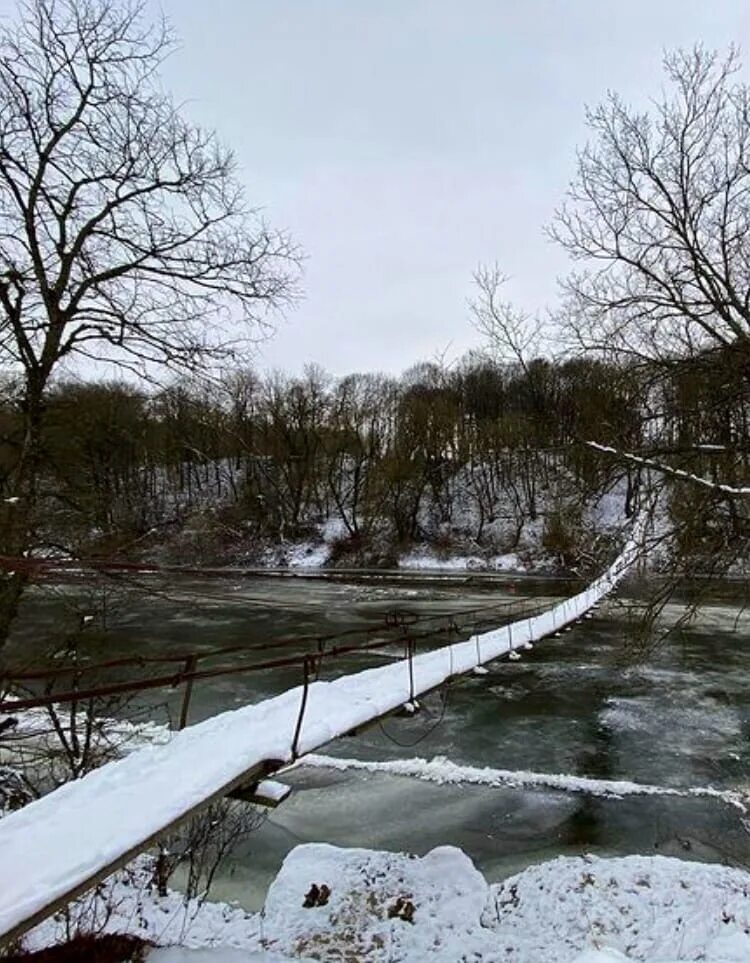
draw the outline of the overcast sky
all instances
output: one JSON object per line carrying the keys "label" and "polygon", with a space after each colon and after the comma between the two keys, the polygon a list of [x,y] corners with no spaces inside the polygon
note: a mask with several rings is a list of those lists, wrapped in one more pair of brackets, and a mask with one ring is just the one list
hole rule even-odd
{"label": "overcast sky", "polygon": [[749,0],[288,0],[159,0],[183,44],[164,68],[164,80],[194,119],[214,127],[237,154],[251,201],[263,207],[271,224],[289,229],[306,251],[305,298],[263,350],[261,364],[298,370],[312,360],[337,374],[369,368],[396,372],[446,349],[452,358],[479,341],[470,325],[466,305],[476,264],[496,260],[510,277],[508,296],[530,311],[554,302],[557,277],[566,270],[565,257],[541,233],[573,173],[575,146],[584,142],[583,109],[611,88],[640,103],[660,89],[662,50],[699,41],[721,47],[750,38]]}

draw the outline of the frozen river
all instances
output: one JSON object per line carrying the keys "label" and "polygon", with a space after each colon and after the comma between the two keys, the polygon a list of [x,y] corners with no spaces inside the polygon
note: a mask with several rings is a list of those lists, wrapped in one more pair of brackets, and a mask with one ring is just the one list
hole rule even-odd
{"label": "frozen river", "polygon": [[[446,756],[451,762],[470,766],[633,781],[667,787],[750,788],[750,622],[731,588],[709,602],[692,625],[675,632],[644,661],[634,665],[625,658],[634,631],[630,604],[611,603],[561,638],[545,641],[518,661],[495,662],[487,675],[468,678],[427,699],[422,712],[413,718],[395,718],[327,747],[328,754],[365,761]],[[388,773],[301,768],[285,776],[296,791],[234,855],[213,893],[257,909],[286,852],[299,842],[311,841],[421,852],[448,842],[462,847],[492,881],[554,854],[601,854],[658,853],[741,864],[750,860],[750,839],[737,809],[715,799],[656,796],[613,799],[563,791],[432,784]],[[108,592],[106,625],[97,617],[78,643],[86,657],[142,655],[267,644],[257,657],[300,651],[299,636],[382,627],[386,613],[395,609],[420,617],[452,615],[460,634],[470,634],[476,610],[504,599],[521,607],[566,596],[578,587],[559,581],[463,576],[408,575],[338,576],[332,579],[240,578],[225,581],[179,580],[149,592]],[[196,683],[191,709],[191,722],[300,683],[299,667]],[[82,599],[79,590],[66,589],[53,601],[32,600],[33,614],[9,651],[9,658],[29,660],[42,635],[58,633],[60,645],[87,605],[99,613],[97,598]],[[328,671],[352,671],[369,663],[356,656]],[[167,707],[174,719],[182,695],[167,693]],[[679,601],[665,611],[666,622],[674,621],[681,612]],[[148,703],[158,719],[164,709]]]}

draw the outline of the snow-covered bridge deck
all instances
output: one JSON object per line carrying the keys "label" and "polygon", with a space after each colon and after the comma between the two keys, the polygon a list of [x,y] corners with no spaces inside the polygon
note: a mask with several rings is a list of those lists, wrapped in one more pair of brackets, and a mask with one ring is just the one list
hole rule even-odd
{"label": "snow-covered bridge deck", "polygon": [[640,526],[636,524],[633,535],[613,565],[587,589],[543,613],[412,658],[411,663],[399,662],[290,690],[262,702],[222,714],[178,732],[168,744],[148,747],[92,772],[0,820],[0,845],[4,883],[0,890],[0,942],[8,942],[127,862],[163,833],[240,785],[257,780],[340,736],[396,710],[411,699],[481,665],[553,633],[575,621],[613,589],[639,555]]}

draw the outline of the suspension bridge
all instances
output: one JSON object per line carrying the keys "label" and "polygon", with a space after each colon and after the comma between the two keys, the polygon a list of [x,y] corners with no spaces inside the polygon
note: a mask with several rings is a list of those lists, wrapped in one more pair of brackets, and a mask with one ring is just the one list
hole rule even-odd
{"label": "suspension bridge", "polygon": [[[5,884],[0,891],[0,943],[8,943],[118,869],[165,834],[213,802],[232,793],[251,798],[267,777],[337,738],[384,717],[463,674],[571,626],[611,592],[641,554],[642,524],[637,521],[620,555],[604,573],[581,592],[548,609],[497,628],[476,633],[470,639],[416,654],[409,650],[407,658],[326,681],[315,678],[315,656],[303,655],[304,683],[273,697],[183,728],[165,745],[145,747],[63,786],[0,820],[0,846]],[[178,672],[156,678],[154,685],[189,683],[212,672],[187,666]],[[6,704],[5,709],[41,703],[33,699]],[[58,701],[81,697],[81,691],[53,696]],[[131,692],[133,683],[114,683]]]}

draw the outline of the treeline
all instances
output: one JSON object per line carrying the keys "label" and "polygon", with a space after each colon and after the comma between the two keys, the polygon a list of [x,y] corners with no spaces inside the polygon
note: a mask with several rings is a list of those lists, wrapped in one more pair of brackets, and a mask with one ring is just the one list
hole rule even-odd
{"label": "treeline", "polygon": [[[337,380],[310,366],[301,377],[233,372],[211,383],[177,383],[157,393],[115,382],[59,382],[46,394],[38,541],[67,550],[109,551],[206,516],[231,538],[279,541],[307,536],[320,523],[334,523],[344,543],[404,546],[421,540],[464,539],[480,548],[509,551],[518,545],[525,524],[537,524],[550,550],[564,553],[588,502],[619,483],[625,514],[632,512],[641,474],[637,466],[603,456],[584,444],[591,439],[631,452],[680,453],[680,464],[711,473],[721,461],[721,478],[740,477],[747,468],[748,406],[737,402],[743,391],[742,373],[725,359],[711,355],[681,366],[667,375],[585,359],[503,364],[475,356],[448,370],[432,363],[416,366],[399,379],[360,373]],[[0,411],[2,442],[0,470],[5,478],[22,443],[20,415],[10,389]]]}

